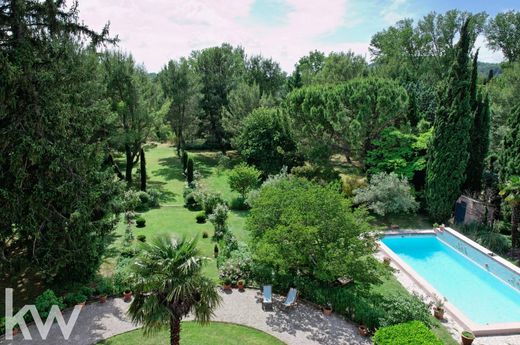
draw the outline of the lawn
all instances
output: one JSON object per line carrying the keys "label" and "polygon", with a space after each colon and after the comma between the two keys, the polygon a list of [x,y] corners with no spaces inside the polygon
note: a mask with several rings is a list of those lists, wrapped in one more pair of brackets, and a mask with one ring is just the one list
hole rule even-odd
{"label": "lawn", "polygon": [[[227,323],[213,322],[206,326],[202,326],[194,322],[183,322],[181,330],[181,344],[184,345],[277,345],[283,345],[284,343],[272,336],[268,334],[252,328]],[[106,345],[165,345],[169,344],[169,333],[166,331],[162,331],[156,334],[144,336],[142,330],[137,330],[120,335],[99,343]]]}
{"label": "lawn", "polygon": [[[198,211],[191,211],[184,207],[183,192],[185,184],[185,179],[182,173],[182,166],[174,148],[167,144],[159,144],[147,149],[146,154],[147,165],[148,187],[159,189],[163,194],[160,207],[146,211],[141,214],[146,220],[146,226],[142,228],[133,228],[134,236],[144,235],[149,239],[158,234],[166,233],[177,236],[199,237],[199,248],[202,254],[210,259],[206,265],[205,271],[210,278],[218,279],[218,272],[213,255],[215,243],[211,239],[213,232],[213,226],[209,221],[204,224],[196,224],[195,217]],[[217,152],[203,151],[190,152],[190,156],[194,159],[194,168],[202,175],[201,182],[211,191],[221,193],[224,199],[229,201],[238,196],[237,192],[232,192],[228,184],[228,170],[222,170],[217,168],[218,156]],[[230,211],[228,222],[229,227],[239,241],[248,241],[248,236],[244,228],[247,211]],[[103,272],[110,272],[114,262],[110,260],[102,267]],[[121,221],[117,228],[117,234],[122,236],[126,225]],[[204,232],[208,232],[209,238],[201,238]],[[115,245],[121,245],[121,239],[117,239]]]}

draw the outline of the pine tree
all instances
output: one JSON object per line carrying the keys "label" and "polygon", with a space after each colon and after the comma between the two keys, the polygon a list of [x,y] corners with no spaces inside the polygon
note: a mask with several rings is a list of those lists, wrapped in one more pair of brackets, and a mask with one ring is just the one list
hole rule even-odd
{"label": "pine tree", "polygon": [[506,182],[511,176],[518,175],[520,172],[520,104],[513,111],[507,120],[507,132],[503,137],[499,158],[499,178],[502,183]]}
{"label": "pine tree", "polygon": [[192,183],[194,179],[194,163],[192,158],[189,158],[187,162],[186,176],[187,180],[188,183]]}
{"label": "pine tree", "polygon": [[450,217],[453,205],[460,193],[461,188],[465,180],[465,172],[469,156],[468,149],[471,125],[472,121],[470,101],[470,82],[471,76],[468,68],[470,45],[471,38],[468,29],[471,18],[464,23],[461,29],[460,39],[456,47],[456,58],[450,70],[445,90],[441,98],[434,123],[434,132],[430,149],[427,170],[427,186],[426,195],[429,214],[434,220],[443,221]]}
{"label": "pine tree", "polygon": [[484,164],[489,148],[490,122],[490,117],[489,100],[487,94],[485,100],[482,100],[482,95],[478,90],[478,50],[474,57],[470,88],[470,100],[473,116],[473,121],[470,133],[470,142],[468,148],[469,158],[466,169],[466,180],[464,185],[464,189],[474,193],[480,192],[482,187],[482,176],[484,168]]}

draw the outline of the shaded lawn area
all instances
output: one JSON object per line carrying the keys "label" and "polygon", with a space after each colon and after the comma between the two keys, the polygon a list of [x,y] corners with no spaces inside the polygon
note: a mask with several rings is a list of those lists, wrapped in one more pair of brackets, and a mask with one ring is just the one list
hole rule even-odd
{"label": "shaded lawn area", "polygon": [[[373,286],[372,289],[373,292],[378,293],[384,296],[395,295],[407,295],[411,294],[397,281],[397,279],[392,275],[384,279],[382,284]],[[446,328],[442,325],[440,321],[435,319],[432,314],[431,318],[433,323],[432,332],[446,345],[457,345],[458,343],[451,335]]]}
{"label": "shaded lawn area", "polygon": [[[286,344],[270,335],[261,331],[248,327],[227,323],[213,322],[208,325],[202,326],[194,322],[182,322],[181,335],[181,344],[184,345],[280,345]],[[169,332],[165,330],[153,335],[144,336],[142,330],[137,330],[114,337],[97,344],[112,345],[165,345],[169,344]]]}
{"label": "shaded lawn area", "polygon": [[418,213],[416,214],[394,215],[390,215],[383,217],[376,216],[372,223],[375,228],[379,230],[384,230],[389,229],[393,225],[398,225],[402,229],[433,229],[433,223],[429,220],[427,215]]}
{"label": "shaded lawn area", "polygon": [[[218,279],[218,271],[216,265],[216,261],[213,257],[215,243],[211,239],[214,233],[213,226],[209,221],[204,224],[197,224],[195,218],[199,211],[191,211],[184,207],[183,192],[185,184],[185,179],[182,173],[182,166],[174,148],[167,144],[159,144],[154,147],[148,148],[146,152],[148,183],[149,188],[157,188],[165,195],[161,199],[161,206],[141,213],[146,220],[146,226],[142,228],[133,228],[134,236],[145,235],[148,240],[156,235],[165,233],[181,237],[198,237],[201,254],[209,258],[205,268],[206,273],[210,278]],[[228,184],[228,170],[221,170],[217,168],[218,152],[202,151],[188,153],[194,160],[194,167],[202,176],[202,182],[208,190],[221,193],[225,200],[229,201],[238,196],[237,192],[232,192]],[[248,241],[248,236],[244,228],[247,211],[230,211],[228,225],[239,241]],[[125,225],[122,219],[117,226],[117,235],[124,235]],[[102,268],[104,272],[110,272],[110,266],[114,264],[109,261]],[[209,238],[201,238],[204,232],[208,232]],[[116,239],[116,245],[121,245],[121,239]]]}

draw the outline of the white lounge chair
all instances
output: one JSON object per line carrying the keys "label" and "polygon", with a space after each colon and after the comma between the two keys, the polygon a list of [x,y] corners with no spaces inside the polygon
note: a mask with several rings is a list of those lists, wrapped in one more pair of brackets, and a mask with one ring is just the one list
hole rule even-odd
{"label": "white lounge chair", "polygon": [[272,286],[270,285],[264,285],[263,288],[263,295],[262,308],[264,309],[268,308],[272,308]]}
{"label": "white lounge chair", "polygon": [[297,296],[297,290],[294,288],[290,288],[289,292],[285,301],[283,304],[283,306],[287,308],[295,305],[296,304]]}

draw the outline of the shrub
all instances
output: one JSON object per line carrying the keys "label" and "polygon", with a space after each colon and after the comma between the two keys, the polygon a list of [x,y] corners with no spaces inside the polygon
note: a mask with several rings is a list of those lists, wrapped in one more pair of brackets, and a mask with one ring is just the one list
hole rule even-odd
{"label": "shrub", "polygon": [[192,192],[191,191],[185,198],[185,203],[186,207],[190,210],[200,210],[201,208],[200,204],[197,201],[195,194]]}
{"label": "shrub", "polygon": [[104,295],[112,295],[114,292],[114,287],[112,278],[105,277],[101,277],[99,281],[97,282],[95,290],[95,294],[103,296]]}
{"label": "shrub", "polygon": [[208,216],[213,213],[214,213],[214,209],[219,205],[225,205],[226,203],[224,199],[222,197],[220,193],[206,192],[199,192],[199,196],[195,197],[201,200],[197,200],[202,206],[205,212]]}
{"label": "shrub", "polygon": [[53,291],[49,289],[44,292],[36,298],[35,305],[41,317],[47,318],[50,311],[53,305],[57,305],[60,309],[60,310],[64,308],[63,298],[57,297]]}
{"label": "shrub", "polygon": [[354,190],[366,187],[367,183],[365,177],[351,174],[346,174],[341,176],[342,190],[343,193],[349,198],[354,196]]}
{"label": "shrub", "polygon": [[244,200],[248,192],[258,187],[260,182],[261,172],[257,169],[244,163],[238,165],[230,172],[229,177],[229,185],[232,191],[237,191]]}
{"label": "shrub", "polygon": [[240,196],[232,199],[230,204],[230,208],[231,210],[244,211],[249,209],[249,205],[246,203],[246,199]]}
{"label": "shrub", "polygon": [[186,179],[188,183],[192,183],[194,180],[194,163],[192,158],[188,158],[187,166],[186,171]]}
{"label": "shrub", "polygon": [[160,205],[161,192],[157,189],[153,188],[149,188],[147,192],[149,197],[148,204],[148,206],[153,208],[161,206]]}
{"label": "shrub", "polygon": [[146,221],[144,217],[140,216],[137,218],[136,219],[136,227],[141,228],[145,227],[146,223]]}
{"label": "shrub", "polygon": [[426,325],[419,321],[413,321],[405,323],[378,329],[373,337],[374,345],[440,345],[444,344],[426,327]]}
{"label": "shrub", "polygon": [[69,293],[65,295],[64,300],[68,307],[69,306],[70,307],[86,302],[87,298],[84,294],[77,292],[73,293]]}
{"label": "shrub", "polygon": [[230,257],[226,259],[226,255],[223,253],[218,257],[219,267],[219,275],[221,279],[225,277],[230,277],[233,281],[237,281],[241,279],[250,279],[252,276],[252,259],[251,254],[246,245],[242,245],[239,250],[235,250],[230,253]]}
{"label": "shrub", "polygon": [[137,236],[137,240],[140,242],[144,242],[142,243],[146,242],[146,236],[141,234],[142,235],[139,235]]}
{"label": "shrub", "polygon": [[424,301],[418,296],[414,294],[410,296],[404,295],[395,295],[385,296],[380,306],[385,312],[379,320],[380,326],[388,326],[415,320],[420,321],[430,326],[431,324],[431,320],[430,305],[424,303]]}
{"label": "shrub", "polygon": [[311,181],[317,182],[321,184],[327,184],[336,181],[338,181],[340,177],[338,172],[331,167],[326,167],[317,165],[305,164],[305,165],[292,168],[291,173],[296,176],[305,178]]}
{"label": "shrub", "polygon": [[196,218],[196,222],[200,224],[206,223],[206,218],[207,220],[206,213],[203,211],[202,211],[198,213],[195,218]]}
{"label": "shrub", "polygon": [[229,210],[225,204],[218,204],[214,209],[212,214],[210,214],[208,218],[213,225],[215,230],[214,233],[214,239],[217,241],[223,238],[227,231],[227,224],[228,214]]}
{"label": "shrub", "polygon": [[413,192],[408,182],[405,178],[401,178],[394,173],[387,174],[385,173],[380,173],[372,177],[368,186],[354,191],[355,196],[354,201],[358,204],[366,204],[369,209],[381,216],[388,214],[396,214],[413,212],[417,210],[419,206],[418,202],[414,198]]}
{"label": "shrub", "polygon": [[202,235],[202,238],[208,238],[209,236],[208,232],[206,231],[204,231]]}
{"label": "shrub", "polygon": [[460,232],[461,232],[465,235],[481,245],[500,255],[504,255],[510,252],[511,246],[511,241],[505,236],[499,232],[501,228],[497,227],[494,229],[488,225],[475,222],[468,224],[464,224],[459,227]]}

